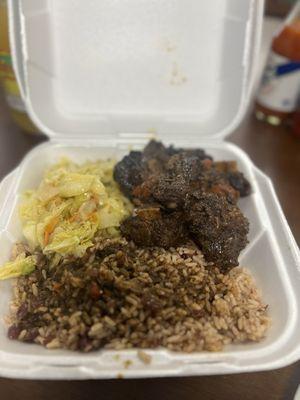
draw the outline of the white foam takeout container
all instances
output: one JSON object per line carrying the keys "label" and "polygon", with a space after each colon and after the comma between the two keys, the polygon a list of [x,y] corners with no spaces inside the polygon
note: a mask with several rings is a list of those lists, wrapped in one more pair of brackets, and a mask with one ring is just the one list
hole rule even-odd
{"label": "white foam takeout container", "polygon": [[[253,78],[253,70],[259,44],[262,19],[263,2],[259,0],[212,0],[208,2],[193,0],[91,0],[87,2],[80,0],[11,0],[9,5],[11,42],[15,69],[21,90],[32,119],[49,136],[50,141],[33,149],[16,169],[3,180],[0,189],[0,264],[7,260],[13,243],[22,238],[17,209],[23,190],[37,186],[46,167],[65,155],[78,162],[112,156],[120,158],[131,148],[141,148],[153,134],[167,143],[190,147],[202,146],[217,159],[237,160],[239,167],[251,181],[254,194],[240,201],[240,206],[250,221],[250,243],[240,256],[240,263],[252,272],[268,304],[273,323],[266,339],[261,342],[229,346],[221,353],[173,353],[164,349],[147,351],[152,357],[151,365],[145,365],[138,359],[136,350],[115,351],[100,351],[84,354],[60,350],[48,350],[40,346],[11,341],[7,337],[7,328],[1,317],[0,332],[0,375],[21,378],[67,379],[112,378],[122,373],[124,377],[147,377],[201,375],[245,372],[279,368],[300,359],[299,309],[300,305],[300,272],[299,251],[280,208],[270,180],[256,168],[244,152],[224,139],[238,124],[245,112]],[[10,282],[2,282],[0,288],[0,316],[5,317],[12,294]],[[132,360],[129,369],[124,369],[124,360]]]}

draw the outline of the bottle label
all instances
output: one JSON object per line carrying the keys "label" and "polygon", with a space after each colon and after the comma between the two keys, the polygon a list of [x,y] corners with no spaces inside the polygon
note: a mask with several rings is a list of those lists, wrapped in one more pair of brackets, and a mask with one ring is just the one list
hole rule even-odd
{"label": "bottle label", "polygon": [[12,75],[12,68],[11,55],[6,52],[0,49],[0,77],[8,77]]}
{"label": "bottle label", "polygon": [[2,50],[0,50],[0,65],[7,65],[11,66],[12,64],[11,58],[10,54],[9,54],[6,52]]}
{"label": "bottle label", "polygon": [[296,109],[297,101],[299,95],[300,85],[300,62],[295,62],[288,59],[273,52],[271,52],[268,59],[267,66],[264,72],[257,98],[259,104],[272,110],[283,112],[291,112]]}

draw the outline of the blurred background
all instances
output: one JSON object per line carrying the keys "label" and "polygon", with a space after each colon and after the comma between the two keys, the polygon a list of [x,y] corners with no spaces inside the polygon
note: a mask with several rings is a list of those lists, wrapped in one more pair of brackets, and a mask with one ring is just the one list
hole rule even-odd
{"label": "blurred background", "polygon": [[296,3],[296,0],[266,0],[266,14],[269,15],[280,17],[284,17],[288,12],[293,4]]}

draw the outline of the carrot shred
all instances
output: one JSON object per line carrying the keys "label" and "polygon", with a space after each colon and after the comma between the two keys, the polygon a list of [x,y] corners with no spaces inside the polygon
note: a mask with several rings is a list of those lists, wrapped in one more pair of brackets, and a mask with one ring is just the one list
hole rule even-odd
{"label": "carrot shred", "polygon": [[79,216],[78,213],[76,213],[69,218],[69,222],[73,222],[77,220]]}
{"label": "carrot shred", "polygon": [[55,217],[48,223],[45,229],[44,236],[44,244],[46,247],[49,242],[50,236],[51,234],[54,230],[56,226],[59,221],[59,217]]}

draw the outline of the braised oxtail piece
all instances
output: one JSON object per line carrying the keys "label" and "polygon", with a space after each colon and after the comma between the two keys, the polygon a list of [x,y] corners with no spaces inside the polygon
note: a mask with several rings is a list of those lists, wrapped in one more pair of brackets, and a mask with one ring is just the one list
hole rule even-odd
{"label": "braised oxtail piece", "polygon": [[201,249],[207,260],[212,262],[225,272],[238,264],[238,258],[241,251],[246,245],[249,226],[248,220],[242,213],[237,204],[240,197],[249,195],[251,191],[250,183],[238,169],[236,162],[232,161],[215,162],[203,149],[178,149],[171,146],[166,148],[161,142],[151,141],[145,148],[143,152],[132,152],[121,160],[115,167],[114,178],[119,184],[121,189],[134,203],[137,207],[134,214],[121,223],[121,231],[126,238],[132,240],[139,246],[156,246],[168,248],[183,244],[192,239]]}

